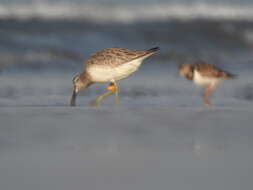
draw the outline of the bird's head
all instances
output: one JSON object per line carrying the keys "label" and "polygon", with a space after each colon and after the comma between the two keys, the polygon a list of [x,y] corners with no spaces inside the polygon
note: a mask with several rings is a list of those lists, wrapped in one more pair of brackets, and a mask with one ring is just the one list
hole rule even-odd
{"label": "bird's head", "polygon": [[188,80],[192,80],[193,78],[193,69],[192,65],[188,64],[180,64],[178,67],[178,71],[180,75],[188,79]]}
{"label": "bird's head", "polygon": [[86,88],[92,84],[92,83],[88,77],[84,74],[79,74],[81,75],[77,75],[73,78],[72,83],[73,81],[73,91],[71,99],[70,106],[75,106],[76,104],[76,98],[77,94],[82,90],[80,89]]}

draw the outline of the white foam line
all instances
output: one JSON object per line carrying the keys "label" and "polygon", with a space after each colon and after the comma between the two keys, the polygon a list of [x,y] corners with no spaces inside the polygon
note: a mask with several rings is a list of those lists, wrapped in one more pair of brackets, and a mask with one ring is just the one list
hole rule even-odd
{"label": "white foam line", "polygon": [[0,18],[5,18],[28,19],[32,18],[51,19],[84,19],[96,22],[120,22],[129,23],[139,21],[152,21],[174,19],[181,19],[185,20],[202,18],[207,19],[221,19],[244,20],[253,20],[253,6],[228,5],[222,4],[209,4],[203,3],[187,4],[172,4],[166,3],[162,4],[130,5],[113,5],[78,3],[64,3],[41,3],[19,4],[0,4]]}

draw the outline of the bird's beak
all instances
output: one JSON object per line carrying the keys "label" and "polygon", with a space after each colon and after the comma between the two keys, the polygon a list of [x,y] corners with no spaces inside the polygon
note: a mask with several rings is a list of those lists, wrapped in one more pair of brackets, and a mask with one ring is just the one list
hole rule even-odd
{"label": "bird's beak", "polygon": [[70,106],[73,106],[71,107],[76,106],[76,95],[77,97],[76,87],[74,87],[71,99],[70,104]]}

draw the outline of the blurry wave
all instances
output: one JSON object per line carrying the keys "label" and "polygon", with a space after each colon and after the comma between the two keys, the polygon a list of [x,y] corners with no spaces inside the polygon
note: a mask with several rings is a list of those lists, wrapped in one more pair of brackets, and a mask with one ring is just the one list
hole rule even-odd
{"label": "blurry wave", "polygon": [[181,3],[168,3],[146,4],[144,5],[140,4],[136,5],[130,4],[103,4],[59,2],[42,2],[39,1],[31,3],[16,3],[0,4],[0,18],[5,19],[5,18],[26,19],[36,18],[41,19],[80,19],[98,23],[123,22],[128,23],[140,21],[159,21],[171,19],[200,19],[198,18],[207,19],[219,19],[242,20],[251,20],[253,17],[253,6],[242,5],[222,4],[217,3],[215,4],[197,2],[189,4]]}
{"label": "blurry wave", "polygon": [[81,55],[68,51],[61,49],[48,48],[48,49],[37,50],[33,50],[22,52],[14,52],[0,51],[0,56],[1,60],[0,65],[0,72],[5,69],[8,68],[15,70],[21,71],[24,70],[42,70],[47,68],[50,69],[57,68],[55,69],[60,69],[62,70],[71,68],[77,64],[75,63],[80,63],[83,59]]}

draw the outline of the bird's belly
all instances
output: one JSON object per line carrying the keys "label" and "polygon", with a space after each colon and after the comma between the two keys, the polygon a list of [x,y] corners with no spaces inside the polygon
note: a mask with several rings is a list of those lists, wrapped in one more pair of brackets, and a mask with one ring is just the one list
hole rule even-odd
{"label": "bird's belly", "polygon": [[88,72],[91,77],[93,82],[107,82],[120,80],[127,77],[138,69],[142,62],[142,60],[137,60],[139,59],[117,66],[105,65],[92,65],[92,67],[88,68]]}
{"label": "bird's belly", "polygon": [[209,85],[209,84],[213,84],[213,85],[219,82],[219,81],[220,80],[215,78],[202,76],[199,72],[195,71],[194,72],[194,76],[193,80],[195,84],[202,86]]}

